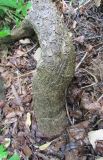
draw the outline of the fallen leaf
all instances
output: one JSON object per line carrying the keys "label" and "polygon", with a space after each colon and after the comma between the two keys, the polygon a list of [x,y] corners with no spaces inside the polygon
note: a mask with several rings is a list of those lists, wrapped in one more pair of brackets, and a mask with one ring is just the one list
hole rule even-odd
{"label": "fallen leaf", "polygon": [[75,29],[77,24],[77,23],[74,19],[73,23],[72,28]]}
{"label": "fallen leaf", "polygon": [[7,119],[2,123],[5,125],[11,124],[17,122],[17,118],[15,117],[16,118]]}
{"label": "fallen leaf", "polygon": [[6,116],[6,118],[12,118],[16,116],[16,113],[14,112],[10,112],[12,113],[8,113]]}
{"label": "fallen leaf", "polygon": [[94,0],[97,7],[99,7],[101,3],[101,0]]}
{"label": "fallen leaf", "polygon": [[[79,154],[77,150],[75,149],[74,149],[69,152],[65,152],[65,160],[74,160],[72,159],[77,160],[78,160]],[[82,158],[82,160],[83,160],[83,159]]]}
{"label": "fallen leaf", "polygon": [[95,160],[103,160],[103,157],[98,157],[100,158],[96,158]]}
{"label": "fallen leaf", "polygon": [[24,55],[26,53],[24,51],[18,50],[17,49],[16,56],[16,57],[20,57]]}
{"label": "fallen leaf", "polygon": [[96,142],[99,140],[103,140],[103,129],[98,129],[100,130],[91,131],[88,133],[88,137],[91,144],[94,149],[96,148]]}
{"label": "fallen leaf", "polygon": [[73,141],[75,140],[80,141],[82,140],[83,141],[87,135],[86,135],[88,131],[89,123],[88,121],[83,121],[83,122],[76,124],[72,126],[67,130],[69,137],[70,140]]}
{"label": "fallen leaf", "polygon": [[12,88],[12,92],[15,97],[18,104],[19,105],[23,106],[22,105],[21,100],[13,84],[11,87]]}
{"label": "fallen leaf", "polygon": [[23,146],[22,150],[25,155],[25,156],[30,157],[32,154],[32,152],[30,148],[26,145],[24,146]]}
{"label": "fallen leaf", "polygon": [[44,144],[40,146],[39,147],[39,148],[42,152],[42,150],[46,150],[51,144],[53,142],[48,142]]}
{"label": "fallen leaf", "polygon": [[103,154],[103,140],[100,140],[96,142],[96,149],[95,150],[97,154],[102,156]]}
{"label": "fallen leaf", "polygon": [[89,45],[86,45],[86,48],[88,52],[92,51],[93,50],[93,46],[91,44],[87,44]]}
{"label": "fallen leaf", "polygon": [[24,38],[26,39],[22,39],[18,41],[22,44],[30,44],[31,43],[29,39],[28,38]]}
{"label": "fallen leaf", "polygon": [[5,138],[3,144],[5,148],[8,148],[10,145],[11,139],[9,138]]}
{"label": "fallen leaf", "polygon": [[74,39],[75,41],[80,43],[80,44],[84,42],[85,37],[84,36],[80,36]]}
{"label": "fallen leaf", "polygon": [[29,127],[31,126],[31,114],[29,113],[27,113],[26,126]]}
{"label": "fallen leaf", "polygon": [[13,118],[17,116],[21,117],[22,116],[22,112],[18,111],[13,112],[15,111],[12,112],[7,114],[6,117],[7,118]]}
{"label": "fallen leaf", "polygon": [[95,103],[86,104],[85,102],[84,107],[84,108],[90,111],[96,111],[101,110],[101,106],[99,102],[93,102]]}

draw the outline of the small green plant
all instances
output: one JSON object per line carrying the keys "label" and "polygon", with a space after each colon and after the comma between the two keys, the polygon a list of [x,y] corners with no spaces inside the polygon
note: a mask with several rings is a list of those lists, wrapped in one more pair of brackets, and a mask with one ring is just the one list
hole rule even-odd
{"label": "small green plant", "polygon": [[0,27],[1,25],[0,30],[0,37],[4,37],[11,34],[10,33],[10,32],[12,28],[14,25],[19,26],[21,21],[24,19],[27,14],[28,10],[30,9],[31,5],[30,1],[26,2],[24,1],[26,0],[0,0]]}
{"label": "small green plant", "polygon": [[16,153],[14,153],[10,158],[9,153],[5,147],[1,144],[0,147],[0,160],[3,160],[5,158],[8,160],[20,160],[20,158],[18,154]]}

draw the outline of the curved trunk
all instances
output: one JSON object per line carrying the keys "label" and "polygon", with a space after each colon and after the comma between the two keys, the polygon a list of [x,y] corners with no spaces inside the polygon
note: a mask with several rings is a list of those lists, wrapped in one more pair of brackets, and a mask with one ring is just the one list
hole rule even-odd
{"label": "curved trunk", "polygon": [[39,43],[40,47],[36,52],[35,57],[37,61],[37,67],[35,71],[33,82],[33,105],[37,122],[38,127],[40,131],[44,134],[44,136],[50,137],[55,136],[59,134],[64,130],[67,125],[67,122],[65,106],[65,90],[69,84],[72,79],[74,73],[75,63],[75,53],[74,48],[72,44],[70,33],[69,33],[67,28],[64,23],[63,18],[61,11],[61,0],[32,0],[32,6],[33,6],[32,10],[24,21],[20,27],[12,31],[11,36],[5,37],[7,38],[0,39],[0,43],[4,43],[13,41],[24,37],[31,36],[35,32],[38,38]]}
{"label": "curved trunk", "polygon": [[70,34],[64,23],[62,14],[61,13],[56,7],[56,3],[51,0],[32,0],[33,5],[33,9],[30,14],[29,13],[28,19],[32,25],[34,30],[36,33],[39,41],[40,47],[37,51],[35,55],[35,57],[37,61],[37,67],[34,75],[33,84],[33,96],[34,94],[33,105],[34,109],[38,127],[40,131],[44,134],[44,136],[50,137],[55,136],[61,133],[65,128],[67,124],[67,121],[65,107],[65,90],[69,84],[72,78],[74,73],[75,61],[75,56],[74,47],[73,47]]}

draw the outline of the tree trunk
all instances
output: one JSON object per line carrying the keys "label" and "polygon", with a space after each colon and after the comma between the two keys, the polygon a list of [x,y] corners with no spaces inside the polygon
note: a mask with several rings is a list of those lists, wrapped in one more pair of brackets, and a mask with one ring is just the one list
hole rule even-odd
{"label": "tree trunk", "polygon": [[34,74],[33,85],[33,105],[36,119],[39,130],[43,133],[44,136],[48,137],[52,137],[60,134],[64,130],[67,125],[67,120],[65,106],[65,91],[70,83],[74,74],[75,62],[75,53],[71,38],[71,34],[69,33],[67,28],[64,23],[63,19],[63,15],[61,11],[61,0],[32,0],[32,10],[26,18],[22,24],[20,28],[12,32],[11,36],[0,40],[0,42],[14,41],[14,40],[25,37],[27,35],[32,35],[33,29],[37,36],[40,46],[35,54],[35,58],[37,61],[37,67]]}
{"label": "tree trunk", "polygon": [[38,127],[41,132],[42,132],[44,136],[50,137],[55,136],[59,134],[64,130],[67,125],[67,122],[65,106],[65,90],[69,84],[74,74],[75,60],[75,53],[73,45],[71,40],[71,36],[66,27],[63,20],[63,16],[61,12],[57,9],[56,2],[52,2],[52,0],[32,0],[33,8],[32,12],[29,15],[29,20],[33,27],[35,32],[36,32],[39,42],[41,48],[38,49],[35,55],[35,57],[37,61],[37,67],[34,75],[33,86],[33,105],[37,122]]}

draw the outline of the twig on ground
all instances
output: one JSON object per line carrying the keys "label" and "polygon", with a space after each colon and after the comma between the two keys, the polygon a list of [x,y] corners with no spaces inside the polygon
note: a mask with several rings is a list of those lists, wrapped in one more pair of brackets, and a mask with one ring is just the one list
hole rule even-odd
{"label": "twig on ground", "polygon": [[97,102],[98,102],[103,98],[103,94],[98,98]]}
{"label": "twig on ground", "polygon": [[97,84],[98,83],[92,83],[92,84],[82,87],[81,88],[81,89],[85,89],[86,88],[91,87]]}
{"label": "twig on ground", "polygon": [[34,69],[33,71],[31,71],[27,73],[20,75],[16,77],[15,78],[15,79],[20,78],[22,78],[29,75],[34,73]]}
{"label": "twig on ground", "polygon": [[89,71],[85,69],[81,69],[85,71],[94,78],[95,83],[98,83],[98,81],[95,75],[94,75]]}
{"label": "twig on ground", "polygon": [[90,3],[94,0],[89,0],[79,6],[79,9],[83,7],[87,7],[88,4],[89,6],[89,2]]}
{"label": "twig on ground", "polygon": [[26,53],[27,54],[31,52],[31,51],[37,47],[37,42],[34,46],[33,44],[33,48],[32,46]]}
{"label": "twig on ground", "polygon": [[87,73],[93,77],[95,82],[89,85],[82,87],[80,88],[83,89],[96,85],[98,82],[97,78],[95,77],[97,76],[95,76],[89,71],[85,69],[81,69],[83,70],[87,72]]}
{"label": "twig on ground", "polygon": [[83,56],[81,60],[78,64],[75,69],[75,71],[77,71],[81,64],[82,64],[88,53],[87,51],[84,56]]}
{"label": "twig on ground", "polygon": [[71,125],[73,125],[73,123],[70,117],[69,110],[68,112],[68,107],[66,98],[67,92],[67,88],[65,91],[65,106],[68,119]]}

